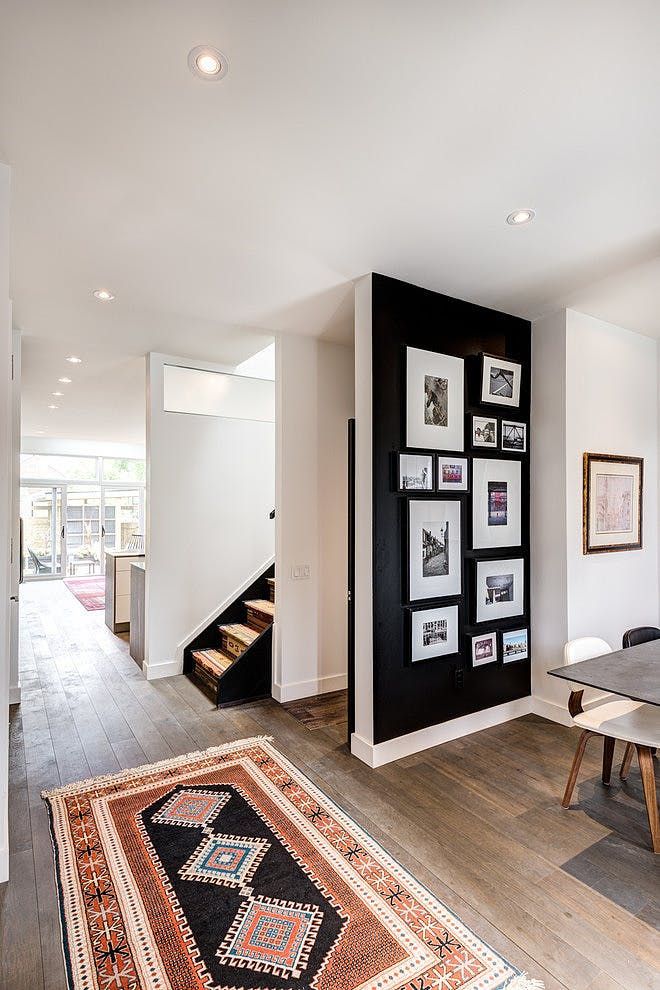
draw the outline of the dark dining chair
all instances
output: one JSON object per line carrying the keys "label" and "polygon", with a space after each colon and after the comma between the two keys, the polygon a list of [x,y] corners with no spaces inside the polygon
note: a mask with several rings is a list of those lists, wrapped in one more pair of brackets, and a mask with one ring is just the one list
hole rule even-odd
{"label": "dark dining chair", "polygon": [[[629,629],[623,634],[622,641],[622,647],[625,649],[660,639],[660,628],[649,626],[642,626]],[[634,754],[634,745],[628,742],[624,755],[620,770],[620,777],[623,781],[627,778]],[[655,750],[653,752],[655,756]]]}
{"label": "dark dining chair", "polygon": [[622,641],[622,646],[624,649],[643,644],[644,643],[660,639],[660,628],[649,626],[640,626],[628,630],[623,634]]}

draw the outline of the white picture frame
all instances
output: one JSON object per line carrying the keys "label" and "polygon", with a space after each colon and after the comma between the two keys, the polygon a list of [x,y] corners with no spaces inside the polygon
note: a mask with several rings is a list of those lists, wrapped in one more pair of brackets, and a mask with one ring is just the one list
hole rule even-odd
{"label": "white picture frame", "polygon": [[469,490],[469,458],[449,455],[436,455],[436,491],[456,491],[465,492]]}
{"label": "white picture frame", "polygon": [[517,547],[521,546],[521,512],[522,502],[520,461],[474,457],[472,467],[472,549],[483,549]]}
{"label": "white picture frame", "polygon": [[406,351],[406,446],[412,448],[464,451],[464,359],[407,346]]}
{"label": "white picture frame", "polygon": [[408,582],[409,602],[460,595],[462,591],[461,516],[461,504],[459,500],[421,499],[411,499],[408,504]]}
{"label": "white picture frame", "polygon": [[520,403],[520,391],[522,371],[522,367],[519,363],[507,360],[493,355],[482,354],[482,380],[481,403],[518,407]]}
{"label": "white picture frame", "polygon": [[473,448],[497,449],[498,445],[498,423],[497,418],[490,416],[483,416],[473,415],[471,423],[471,444]]}
{"label": "white picture frame", "polygon": [[449,606],[410,610],[410,662],[415,663],[420,661],[454,655],[459,652],[459,617],[457,604]]}
{"label": "white picture frame", "polygon": [[501,450],[513,453],[525,453],[527,450],[527,423],[506,420],[502,420],[501,425]]}
{"label": "white picture frame", "polygon": [[493,631],[475,635],[471,637],[471,659],[473,668],[497,662],[498,658],[497,639],[497,631]]}
{"label": "white picture frame", "polygon": [[398,492],[434,492],[433,454],[399,453],[397,469],[398,479]]}
{"label": "white picture frame", "polygon": [[529,640],[528,627],[515,630],[505,630],[502,634],[502,662],[506,664],[528,659],[529,655]]}
{"label": "white picture frame", "polygon": [[525,602],[525,566],[523,557],[493,560],[477,561],[476,568],[476,623],[488,622],[524,614]]}

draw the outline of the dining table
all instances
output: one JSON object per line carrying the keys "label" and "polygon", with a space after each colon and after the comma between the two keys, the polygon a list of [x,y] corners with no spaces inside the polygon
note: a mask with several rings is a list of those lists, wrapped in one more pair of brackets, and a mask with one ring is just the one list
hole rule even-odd
{"label": "dining table", "polygon": [[[571,682],[653,706],[660,706],[660,639],[648,642],[549,670],[549,675]],[[655,849],[654,826],[658,821],[657,799],[654,786],[643,790]]]}

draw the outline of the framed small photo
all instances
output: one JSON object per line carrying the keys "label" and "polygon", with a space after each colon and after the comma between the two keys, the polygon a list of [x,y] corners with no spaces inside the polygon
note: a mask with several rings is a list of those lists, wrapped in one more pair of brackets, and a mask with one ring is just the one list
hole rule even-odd
{"label": "framed small photo", "polygon": [[643,458],[605,454],[585,453],[583,460],[583,552],[587,554],[640,549],[642,545],[643,491]]}
{"label": "framed small photo", "polygon": [[473,463],[472,532],[472,543],[473,549],[516,547],[521,545],[521,463],[517,460],[475,458]]}
{"label": "framed small photo", "polygon": [[471,648],[472,666],[476,667],[497,661],[497,632],[491,632],[471,637]]}
{"label": "framed small photo", "polygon": [[482,354],[482,380],[481,403],[495,404],[515,407],[519,407],[522,366],[515,362],[508,361],[500,357]]}
{"label": "framed small photo", "polygon": [[435,352],[408,347],[406,351],[406,443],[407,447],[464,451],[464,359]]}
{"label": "framed small photo", "polygon": [[461,595],[462,585],[461,529],[461,504],[459,500],[411,499],[408,504],[408,592],[410,601]]}
{"label": "framed small photo", "polygon": [[453,456],[437,455],[437,464],[436,487],[438,491],[460,491],[464,492],[469,490],[469,464],[468,459]]}
{"label": "framed small photo", "polygon": [[476,566],[476,622],[481,623],[524,614],[524,558],[477,561]]}
{"label": "framed small photo", "polygon": [[520,453],[526,452],[527,446],[527,424],[503,420],[501,424],[501,447],[503,451],[510,451]]}
{"label": "framed small photo", "polygon": [[472,447],[483,448],[497,449],[498,443],[498,423],[497,419],[490,417],[472,416]]}
{"label": "framed small photo", "polygon": [[409,657],[412,664],[423,660],[457,655],[458,651],[459,612],[457,604],[452,606],[426,609],[408,610],[409,620]]}
{"label": "framed small photo", "polygon": [[524,628],[518,630],[502,632],[502,659],[504,664],[523,660],[528,658],[528,629]]}
{"label": "framed small photo", "polygon": [[398,491],[434,491],[433,466],[433,455],[399,453],[398,458]]}

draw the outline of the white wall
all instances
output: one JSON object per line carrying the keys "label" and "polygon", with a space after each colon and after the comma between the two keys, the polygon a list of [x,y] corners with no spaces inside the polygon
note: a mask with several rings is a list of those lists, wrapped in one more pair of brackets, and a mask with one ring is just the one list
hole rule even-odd
{"label": "white wall", "polygon": [[[281,335],[276,342],[276,418],[277,422],[276,495],[277,516],[276,557],[276,610],[273,693],[278,700],[285,701],[344,688],[346,684],[347,474],[347,421],[353,414],[353,351],[348,347],[295,335]],[[309,566],[309,578],[293,579],[293,568]]]}
{"label": "white wall", "polygon": [[[533,693],[543,701],[564,706],[569,689],[544,673],[559,664],[564,641],[583,635],[595,635],[606,639],[614,649],[620,648],[622,633],[631,626],[646,624],[657,625],[660,617],[658,591],[658,346],[657,341],[571,310],[533,325],[533,406],[534,454],[532,471],[536,576],[532,606]],[[582,554],[582,459],[585,451],[644,457],[644,546],[641,550],[590,555]]]}
{"label": "white wall", "polygon": [[11,499],[10,479],[11,475],[11,424],[12,420],[11,359],[12,340],[9,295],[9,192],[10,172],[7,166],[0,164],[0,883],[8,880],[9,866],[8,829],[8,723],[10,644],[9,588],[10,564],[9,560]]}
{"label": "white wall", "polygon": [[[275,504],[274,480],[275,424],[163,411],[163,365],[177,362],[191,368],[191,362],[152,353],[148,357],[147,410],[146,643],[146,672],[149,679],[180,672],[183,645],[208,623],[222,605],[246,584],[247,579],[273,559],[274,547],[274,523],[268,517]],[[194,362],[194,366],[209,370],[232,371],[228,368]]]}
{"label": "white wall", "polygon": [[21,335],[19,330],[12,330],[12,355],[11,438],[11,530],[12,548],[10,570],[10,595],[12,599],[10,606],[10,653],[9,704],[21,704],[21,689],[19,659],[19,605],[21,564],[20,559],[20,495],[21,407]]}

